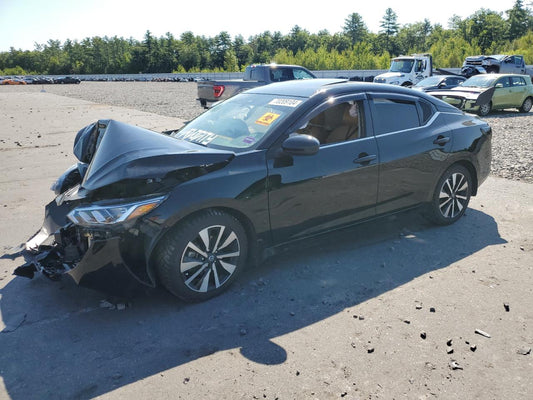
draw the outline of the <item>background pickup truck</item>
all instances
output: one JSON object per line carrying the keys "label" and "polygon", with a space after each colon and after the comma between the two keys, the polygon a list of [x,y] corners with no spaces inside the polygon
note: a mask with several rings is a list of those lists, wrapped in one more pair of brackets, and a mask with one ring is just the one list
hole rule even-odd
{"label": "background pickup truck", "polygon": [[466,57],[461,70],[461,73],[468,78],[474,75],[482,73],[501,73],[526,74],[526,67],[523,55],[491,55],[487,56],[483,55],[475,56]]}
{"label": "background pickup truck", "polygon": [[300,79],[312,79],[317,77],[304,67],[293,65],[282,65],[272,64],[262,65],[251,65],[245,68],[244,79],[240,80],[215,80],[201,81],[197,83],[198,95],[197,99],[202,107],[207,108],[215,102],[221,101],[231,97],[238,93],[251,88],[276,82]]}

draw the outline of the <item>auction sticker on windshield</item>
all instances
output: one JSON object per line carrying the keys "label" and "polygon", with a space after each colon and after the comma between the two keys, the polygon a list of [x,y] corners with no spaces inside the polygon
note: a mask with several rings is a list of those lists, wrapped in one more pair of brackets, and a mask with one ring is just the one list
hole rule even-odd
{"label": "auction sticker on windshield", "polygon": [[277,98],[279,99],[273,99],[267,104],[271,105],[280,106],[293,107],[293,108],[298,106],[298,105],[302,103],[302,100],[290,99],[281,99]]}
{"label": "auction sticker on windshield", "polygon": [[267,126],[271,125],[276,119],[280,117],[280,114],[270,113],[272,112],[268,112],[264,114],[260,117],[260,118],[255,121],[255,123],[260,125]]}

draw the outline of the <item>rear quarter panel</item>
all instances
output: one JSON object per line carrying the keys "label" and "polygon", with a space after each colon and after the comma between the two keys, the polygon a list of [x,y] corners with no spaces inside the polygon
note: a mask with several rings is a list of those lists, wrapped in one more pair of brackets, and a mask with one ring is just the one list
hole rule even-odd
{"label": "rear quarter panel", "polygon": [[453,129],[454,135],[451,163],[469,163],[475,170],[474,178],[476,187],[480,185],[488,176],[490,172],[491,160],[492,156],[491,145],[492,134],[488,123],[473,114],[464,114],[462,115],[449,115],[449,127]]}

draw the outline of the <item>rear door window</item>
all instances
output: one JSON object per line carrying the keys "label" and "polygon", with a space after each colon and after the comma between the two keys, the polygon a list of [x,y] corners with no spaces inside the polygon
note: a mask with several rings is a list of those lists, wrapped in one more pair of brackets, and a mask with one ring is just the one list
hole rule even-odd
{"label": "rear door window", "polygon": [[378,97],[372,99],[372,119],[374,127],[374,133],[377,135],[396,131],[400,131],[415,128],[421,125],[417,103],[413,100],[397,98]]}

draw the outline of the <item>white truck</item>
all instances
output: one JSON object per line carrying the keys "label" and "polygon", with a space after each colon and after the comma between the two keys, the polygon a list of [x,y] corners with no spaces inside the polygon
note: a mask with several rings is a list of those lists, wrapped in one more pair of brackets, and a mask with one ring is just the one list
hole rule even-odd
{"label": "white truck", "polygon": [[423,79],[432,75],[433,68],[432,61],[432,56],[429,54],[415,54],[408,56],[400,56],[392,59],[391,65],[389,71],[379,75],[374,78],[374,83],[384,83],[402,86],[412,86],[414,85]]}

